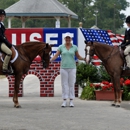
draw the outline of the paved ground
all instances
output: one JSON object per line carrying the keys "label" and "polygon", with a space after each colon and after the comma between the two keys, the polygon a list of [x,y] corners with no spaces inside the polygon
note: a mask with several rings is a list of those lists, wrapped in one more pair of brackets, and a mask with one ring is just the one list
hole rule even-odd
{"label": "paved ground", "polygon": [[[1,79],[0,92],[1,93],[0,98],[0,130],[130,130],[130,102],[125,102],[123,101],[120,108],[111,107],[111,102],[109,101],[89,101],[81,100],[77,97],[74,102],[75,106],[74,108],[67,107],[65,108],[61,108],[60,106],[62,102],[62,100],[60,96],[58,96],[58,91],[56,97],[51,97],[53,98],[47,97],[38,97],[35,93],[35,86],[32,91],[33,92],[29,91],[29,86],[28,87],[28,93],[26,92],[27,96],[19,98],[19,101],[22,107],[22,108],[18,109],[14,108],[13,105],[12,98],[7,97],[6,94],[5,79]],[[30,85],[29,84],[30,80],[32,82],[33,77],[29,77],[32,79],[29,79],[24,83]],[[59,79],[56,84],[57,88],[59,85]]]}

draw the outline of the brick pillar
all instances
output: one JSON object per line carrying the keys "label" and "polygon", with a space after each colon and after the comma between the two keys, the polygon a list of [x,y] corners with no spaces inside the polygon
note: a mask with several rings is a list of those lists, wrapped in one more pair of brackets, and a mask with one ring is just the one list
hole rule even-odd
{"label": "brick pillar", "polygon": [[[11,75],[10,77],[10,75],[8,76],[7,76],[9,83],[9,97],[13,97],[14,89],[15,77]],[[18,96],[21,97],[23,96],[23,82],[20,83],[20,84]]]}

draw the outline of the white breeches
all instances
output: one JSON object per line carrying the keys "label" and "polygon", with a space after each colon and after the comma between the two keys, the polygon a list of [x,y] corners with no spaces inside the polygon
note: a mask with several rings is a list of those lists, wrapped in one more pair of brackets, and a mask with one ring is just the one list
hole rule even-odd
{"label": "white breeches", "polygon": [[129,56],[130,50],[130,45],[126,46],[126,49],[124,51],[124,55],[126,55],[125,60],[126,58],[127,66],[130,67],[130,54]]}
{"label": "white breeches", "polygon": [[76,74],[76,69],[60,69],[61,78],[62,90],[62,98],[65,99],[69,98],[70,99],[74,99],[75,97],[75,91],[74,86],[75,88]]}

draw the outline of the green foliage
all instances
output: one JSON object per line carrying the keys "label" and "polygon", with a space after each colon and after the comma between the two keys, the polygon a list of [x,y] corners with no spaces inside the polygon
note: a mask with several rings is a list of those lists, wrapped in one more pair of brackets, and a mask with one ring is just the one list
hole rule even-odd
{"label": "green foliage", "polygon": [[[126,16],[122,13],[120,13],[121,10],[125,10],[128,6],[129,8],[129,3],[124,0],[106,0],[108,1],[102,0],[94,0],[96,1],[90,0],[58,0],[61,2],[67,7],[77,14],[78,16],[78,20],[72,20],[72,25],[73,27],[77,27],[79,22],[83,22],[83,26],[84,28],[88,28],[92,27],[95,23],[96,19],[96,11],[94,10],[98,10],[97,17],[97,26],[101,29],[107,30],[111,30],[115,32],[116,32],[116,30],[122,27]],[[63,22],[62,24],[64,24]]]}
{"label": "green foliage", "polygon": [[93,8],[97,8],[98,12],[98,27],[102,29],[108,30],[109,29],[113,31],[114,32],[116,32],[117,29],[123,27],[123,23],[126,16],[122,13],[120,13],[121,10],[125,10],[127,6],[128,8],[129,6],[128,2],[125,1],[127,0],[106,0],[108,1],[100,0],[95,0]]}
{"label": "green foliage", "polygon": [[130,86],[123,86],[123,91],[122,100],[130,100]]}
{"label": "green foliage", "polygon": [[88,77],[90,81],[91,82],[98,82],[99,81],[99,77],[98,70],[95,66],[88,64],[83,63],[79,63],[77,66],[76,81],[76,83],[80,85],[82,87],[84,87],[84,85],[87,81]]}
{"label": "green foliage", "polygon": [[[115,32],[115,30],[117,30],[123,27],[123,23],[125,19],[126,16],[122,13],[120,13],[121,10],[125,10],[129,5],[127,1],[126,3],[126,0],[106,0],[108,1],[102,0],[59,0],[59,1],[71,10],[78,15],[78,19],[72,19],[72,27],[77,27],[79,26],[79,22],[83,22],[83,26],[84,28],[88,28],[92,27],[95,23],[96,18],[95,15],[95,10],[98,10],[97,17],[97,26],[101,29],[107,30],[111,30]],[[27,20],[26,27],[55,27],[55,19],[43,19],[31,19]],[[4,9],[19,1],[20,0],[0,0],[0,8],[2,8]],[[20,19],[18,19],[14,18],[12,21],[12,27],[21,27],[21,23]],[[68,19],[61,19],[61,27],[67,27],[68,25]],[[7,18],[4,23],[7,28]]]}
{"label": "green foliage", "polygon": [[6,9],[7,8],[16,2],[20,1],[18,0],[0,0],[0,9]]}
{"label": "green foliage", "polygon": [[117,34],[121,34],[124,35],[125,33],[126,28],[121,28],[116,31]]}
{"label": "green foliage", "polygon": [[104,66],[100,66],[99,71],[100,79],[100,83],[102,81],[106,81],[110,82],[111,81],[111,77],[110,76],[107,72]]}
{"label": "green foliage", "polygon": [[80,99],[86,100],[84,99],[89,100],[95,100],[95,97],[94,88],[90,86],[90,83],[88,78],[86,85],[87,84],[83,89],[82,93],[81,94]]}
{"label": "green foliage", "polygon": [[100,68],[98,68],[95,66],[88,64],[83,63],[79,63],[77,66],[76,81],[77,85],[78,83],[82,88],[86,86],[84,85],[87,81],[88,77],[90,79],[88,80],[92,83],[100,82],[102,81],[106,81],[110,82],[111,80],[110,76],[109,75],[104,67],[105,66],[100,66]]}

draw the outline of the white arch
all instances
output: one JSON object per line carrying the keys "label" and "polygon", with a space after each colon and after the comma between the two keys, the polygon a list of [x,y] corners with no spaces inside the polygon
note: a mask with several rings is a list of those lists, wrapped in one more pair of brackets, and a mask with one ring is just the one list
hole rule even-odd
{"label": "white arch", "polygon": [[31,97],[29,96],[36,97],[40,97],[40,83],[39,78],[35,75],[29,74],[24,78],[23,83],[23,96],[28,96]]}

